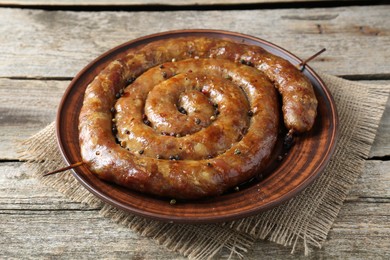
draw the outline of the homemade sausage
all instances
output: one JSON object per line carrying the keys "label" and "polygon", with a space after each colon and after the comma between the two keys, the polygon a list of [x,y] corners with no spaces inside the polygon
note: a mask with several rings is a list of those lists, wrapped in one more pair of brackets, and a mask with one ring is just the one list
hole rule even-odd
{"label": "homemade sausage", "polygon": [[83,161],[98,177],[141,192],[179,199],[194,199],[218,195],[235,186],[250,179],[266,167],[277,139],[279,128],[279,109],[277,89],[282,97],[282,108],[285,126],[290,130],[301,133],[310,130],[315,120],[317,103],[311,84],[293,65],[257,46],[252,46],[221,39],[198,37],[185,37],[156,41],[131,50],[123,57],[110,63],[87,87],[79,119],[80,147]]}

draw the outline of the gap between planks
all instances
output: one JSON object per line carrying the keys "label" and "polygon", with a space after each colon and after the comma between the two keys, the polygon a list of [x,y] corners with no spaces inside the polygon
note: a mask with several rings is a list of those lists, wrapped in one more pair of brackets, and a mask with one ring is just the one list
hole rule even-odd
{"label": "gap between planks", "polygon": [[17,8],[23,8],[47,10],[70,11],[87,11],[91,12],[110,11],[183,11],[195,10],[200,11],[221,10],[246,10],[269,9],[324,8],[358,6],[369,6],[386,4],[386,1],[350,0],[261,0],[200,0],[196,1],[176,0],[166,1],[168,0],[135,0],[125,1],[87,0],[77,1],[67,0],[53,1],[31,0],[9,0],[0,2],[0,7]]}

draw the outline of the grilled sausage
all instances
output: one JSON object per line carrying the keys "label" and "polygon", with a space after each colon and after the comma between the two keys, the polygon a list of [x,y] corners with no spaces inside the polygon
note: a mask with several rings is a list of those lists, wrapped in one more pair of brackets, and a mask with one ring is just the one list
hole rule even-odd
{"label": "grilled sausage", "polygon": [[235,43],[227,40],[198,37],[184,37],[153,42],[129,51],[125,56],[109,64],[87,87],[79,119],[79,139],[83,161],[98,177],[141,192],[180,199],[194,199],[218,195],[251,178],[266,167],[277,139],[279,124],[279,107],[276,89],[282,95],[284,122],[287,128],[296,132],[309,131],[315,119],[317,102],[310,82],[291,64],[259,47]]}

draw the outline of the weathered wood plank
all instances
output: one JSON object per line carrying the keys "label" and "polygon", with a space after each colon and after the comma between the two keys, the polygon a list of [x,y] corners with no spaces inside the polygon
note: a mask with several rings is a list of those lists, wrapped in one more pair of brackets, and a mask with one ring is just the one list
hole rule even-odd
{"label": "weathered wood plank", "polygon": [[[18,158],[16,151],[15,144],[37,132],[54,120],[61,97],[70,82],[68,81],[44,80],[26,80],[0,79],[0,159],[5,160],[14,160]],[[373,147],[370,156],[373,157],[381,157],[390,155],[390,100],[389,100]],[[390,81],[381,81],[380,84],[390,84]],[[378,81],[371,81],[374,85]],[[366,83],[370,81],[363,81]]]}
{"label": "weathered wood plank", "polygon": [[208,28],[236,31],[266,39],[287,49],[305,59],[325,46],[328,50],[318,58],[310,63],[313,68],[332,74],[339,75],[360,76],[365,75],[388,78],[390,69],[388,47],[390,43],[390,19],[386,19],[390,12],[390,6],[373,6],[369,8],[357,6],[321,9],[288,9],[266,10],[207,11],[157,12],[67,12],[0,8],[0,47],[0,77],[72,77],[88,63],[102,53],[124,42],[146,35],[173,29]]}
{"label": "weathered wood plank", "polygon": [[12,160],[17,159],[17,152],[16,145],[30,136],[36,133],[50,123],[55,120],[56,111],[62,96],[70,81],[49,81],[27,80],[16,80],[0,79],[0,86],[0,159],[5,160]]}
{"label": "weathered wood plank", "polygon": [[146,238],[137,235],[126,228],[118,225],[98,215],[98,209],[94,209],[78,203],[73,202],[54,190],[43,185],[29,175],[26,168],[20,163],[0,163],[0,228],[1,232],[0,241],[0,259],[4,259],[25,257],[34,259],[59,257],[66,259],[98,258],[121,259],[125,258],[138,259],[185,259],[174,253],[166,252],[166,249]]}
{"label": "weathered wood plank", "polygon": [[0,215],[2,219],[8,225],[2,228],[2,235],[0,238],[0,243],[2,250],[0,252],[0,258],[5,259],[18,259],[22,258],[35,259],[50,259],[54,258],[69,259],[179,259],[186,259],[177,254],[168,251],[151,240],[139,236],[123,227],[119,227],[110,221],[98,216],[97,212],[85,211],[36,211],[34,212],[21,210],[16,212],[11,212]]}
{"label": "weathered wood plank", "polygon": [[[142,237],[99,216],[96,210],[70,201],[57,192],[40,184],[36,179],[30,177],[21,163],[0,163],[0,228],[2,232],[0,239],[0,258],[18,258],[22,255],[34,258],[50,258],[55,257],[68,258],[104,258],[117,259],[121,258],[140,259],[184,259],[175,253],[170,252],[146,238]],[[390,216],[390,196],[388,188],[389,172],[382,170],[390,167],[390,162],[371,161],[366,167],[366,171],[354,188],[355,195],[350,198],[345,204],[329,235],[328,239],[321,250],[315,250],[308,259],[338,258],[371,259],[381,257],[385,258],[389,256],[390,236],[390,227],[388,223]],[[248,256],[248,259],[256,259],[260,256],[264,259],[306,259],[299,254],[291,255],[290,249],[271,243],[258,242]],[[376,174],[375,179],[371,177],[372,173]],[[366,200],[368,195],[372,200]]]}
{"label": "weathered wood plank", "polygon": [[385,202],[390,203],[390,165],[390,161],[372,160],[368,160],[365,164],[363,174],[357,181],[351,190],[347,198],[347,202],[352,202],[357,200],[367,202],[373,202],[369,199],[378,199],[379,202],[383,198]]}
{"label": "weathered wood plank", "polygon": [[370,157],[382,157],[389,156],[390,154],[390,101],[390,97],[388,98],[387,104],[378,129],[375,140],[370,153]]}
{"label": "weathered wood plank", "polygon": [[84,0],[80,1],[76,0],[62,0],[58,1],[54,0],[45,0],[47,1],[39,0],[0,0],[0,5],[34,6],[87,6],[91,5],[96,6],[134,6],[157,5],[182,6],[219,5],[244,4],[254,4],[277,3],[291,3],[314,2],[334,2],[337,0],[240,0],[189,0],[191,1],[183,0],[117,0],[113,1],[103,0]]}
{"label": "weathered wood plank", "polygon": [[[20,162],[2,162],[0,165],[0,210],[17,210],[21,209],[34,211],[37,210],[90,210],[92,209],[77,203],[65,199],[63,195],[41,184],[29,174],[28,169]],[[390,167],[390,161],[371,160],[365,163],[364,173],[353,187],[347,199],[347,203],[368,203],[377,201],[390,203],[390,173],[388,170]],[[46,200],[49,198],[50,203]]]}
{"label": "weathered wood plank", "polygon": [[[368,158],[383,158],[390,155],[390,142],[389,144],[390,136],[390,96],[389,96],[386,104],[386,108],[384,112],[379,126],[377,132],[375,140]],[[390,81],[386,80],[377,80],[375,81],[360,81],[361,83],[366,84],[375,84],[386,85],[390,87]]]}

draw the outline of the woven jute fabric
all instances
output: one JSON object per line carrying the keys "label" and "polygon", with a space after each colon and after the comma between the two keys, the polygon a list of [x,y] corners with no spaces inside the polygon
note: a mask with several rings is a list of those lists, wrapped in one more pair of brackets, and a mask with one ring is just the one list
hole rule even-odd
{"label": "woven jute fabric", "polygon": [[320,74],[323,80],[333,95],[337,107],[340,125],[339,129],[340,133],[335,153],[324,171],[316,181],[294,198],[273,209],[248,218],[221,224],[210,224],[198,225],[165,223],[133,215],[104,203],[87,191],[68,171],[45,177],[41,176],[46,172],[66,166],[63,161],[56,140],[54,122],[24,142],[22,146],[21,159],[25,160],[33,175],[47,185],[61,192],[73,200],[81,203],[100,208],[100,214],[141,235],[149,237],[166,247],[192,259],[205,259],[222,256],[234,258],[243,258],[257,240],[267,240],[291,247],[292,251],[303,248],[303,252],[307,255],[311,248],[320,247],[325,240],[349,190],[361,173],[365,159],[369,154],[390,90],[390,86],[372,85],[367,85],[345,80],[325,74]]}

